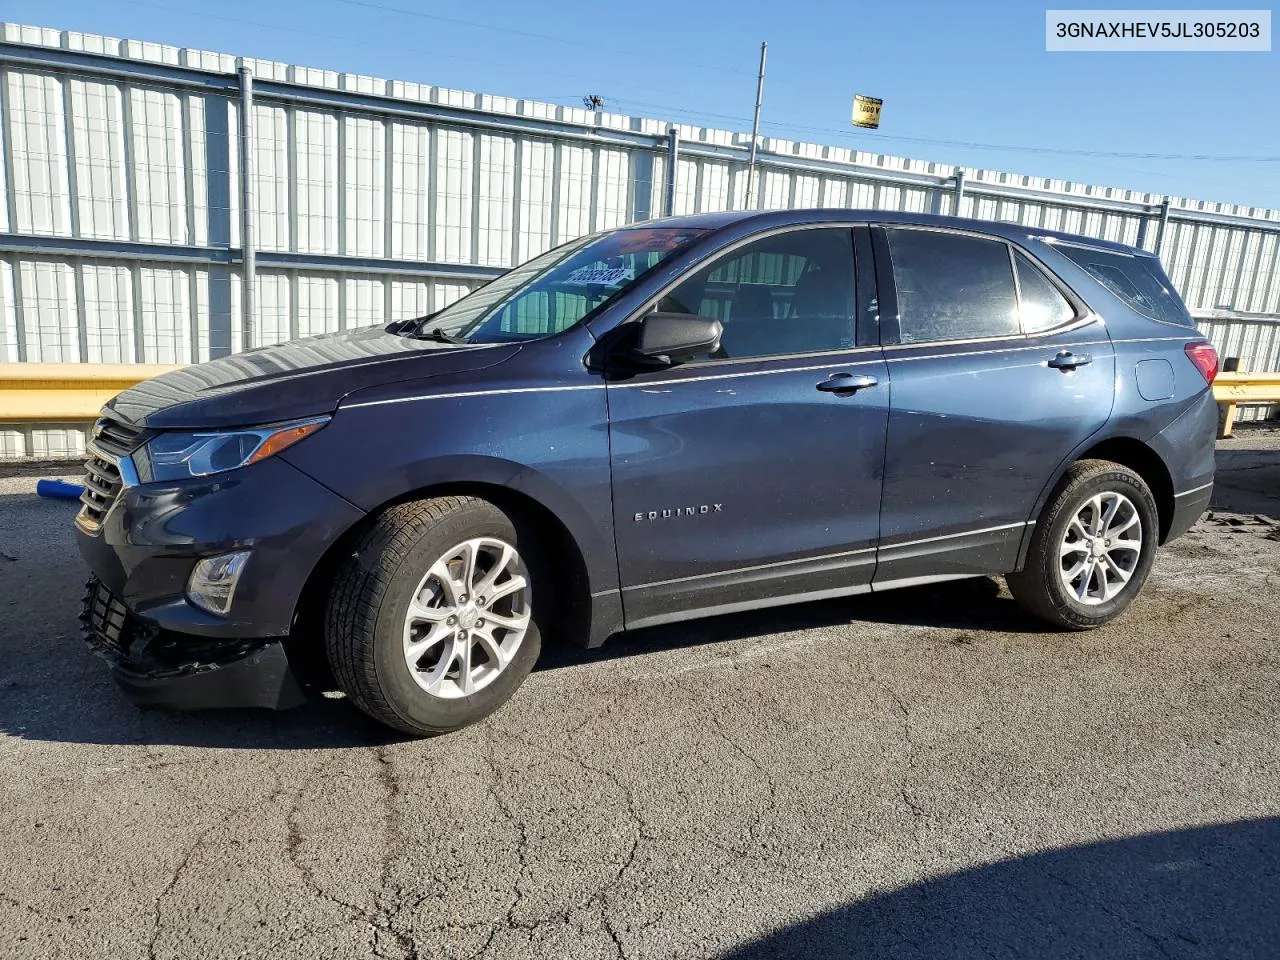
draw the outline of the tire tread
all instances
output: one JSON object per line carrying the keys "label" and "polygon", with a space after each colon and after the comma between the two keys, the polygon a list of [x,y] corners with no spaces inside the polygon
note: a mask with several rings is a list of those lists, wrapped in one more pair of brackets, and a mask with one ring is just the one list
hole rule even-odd
{"label": "tire tread", "polygon": [[399,567],[415,544],[436,524],[469,505],[482,502],[471,496],[443,496],[394,505],[381,513],[355,544],[335,575],[326,609],[324,634],[328,658],[338,685],[357,707],[382,723],[413,735],[437,733],[401,716],[392,706],[377,676],[372,648],[381,604]]}
{"label": "tire tread", "polygon": [[[1071,507],[1079,487],[1110,476],[1136,487],[1147,501],[1152,514],[1156,514],[1156,506],[1149,488],[1141,476],[1126,466],[1109,460],[1085,459],[1076,462],[1066,471],[1037,521],[1024,570],[1006,574],[1006,581],[1015,599],[1028,612],[1059,627],[1071,630],[1089,630],[1113,619],[1118,613],[1096,616],[1090,616],[1067,604],[1059,602],[1047,585],[1046,580],[1057,571],[1048,570],[1047,561],[1054,544],[1045,542],[1063,511]],[[1132,600],[1142,588],[1140,583],[1127,600]]]}

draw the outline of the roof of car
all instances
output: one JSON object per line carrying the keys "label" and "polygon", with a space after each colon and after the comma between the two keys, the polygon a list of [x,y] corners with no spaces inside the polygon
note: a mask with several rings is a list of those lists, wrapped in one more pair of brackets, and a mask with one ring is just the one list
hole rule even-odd
{"label": "roof of car", "polygon": [[821,221],[868,221],[947,227],[974,231],[1013,240],[1042,239],[1062,241],[1126,253],[1150,256],[1150,252],[1123,243],[1006,221],[993,221],[910,212],[851,208],[810,208],[799,209],[756,211],[730,211],[698,214],[652,220],[630,226],[698,227],[702,229],[717,230],[750,221],[758,221],[761,227]]}

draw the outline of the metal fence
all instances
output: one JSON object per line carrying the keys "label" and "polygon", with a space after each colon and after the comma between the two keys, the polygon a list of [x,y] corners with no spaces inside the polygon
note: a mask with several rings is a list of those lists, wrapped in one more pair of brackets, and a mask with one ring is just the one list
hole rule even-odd
{"label": "metal fence", "polygon": [[[0,34],[0,361],[190,363],[244,348],[439,309],[495,273],[583,233],[656,216],[740,208],[744,202],[749,135],[127,40],[6,24]],[[1275,342],[1275,320],[1226,320],[1238,313],[1280,314],[1280,211],[1199,201],[766,138],[762,139],[753,207],[831,206],[923,211],[1006,220],[1118,240],[1156,250],[1193,311],[1217,310],[1208,332],[1224,345]],[[78,429],[33,425],[0,430],[0,457],[77,455],[83,442]],[[1280,365],[1275,348],[1259,346],[1244,362],[1258,371]]]}

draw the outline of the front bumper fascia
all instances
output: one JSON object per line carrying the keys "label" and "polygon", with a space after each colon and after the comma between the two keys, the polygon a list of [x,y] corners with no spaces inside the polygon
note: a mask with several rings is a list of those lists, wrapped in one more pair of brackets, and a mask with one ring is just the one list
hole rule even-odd
{"label": "front bumper fascia", "polygon": [[[280,458],[271,458],[244,468],[199,479],[124,487],[95,533],[77,528],[78,547],[95,577],[137,617],[161,630],[207,638],[233,640],[279,638],[289,635],[300,596],[309,576],[332,543],[363,516],[362,511]],[[196,563],[202,558],[239,550],[252,551],[238,582],[233,603],[227,616],[216,616],[194,606],[186,598],[187,582]]]}

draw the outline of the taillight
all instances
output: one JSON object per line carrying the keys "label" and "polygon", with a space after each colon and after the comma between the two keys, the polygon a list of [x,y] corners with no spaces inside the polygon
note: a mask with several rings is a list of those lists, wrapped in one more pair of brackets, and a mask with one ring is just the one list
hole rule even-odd
{"label": "taillight", "polygon": [[1207,383],[1211,385],[1219,371],[1219,359],[1214,347],[1208,342],[1186,343],[1184,349],[1188,358],[1196,367],[1202,375]]}

